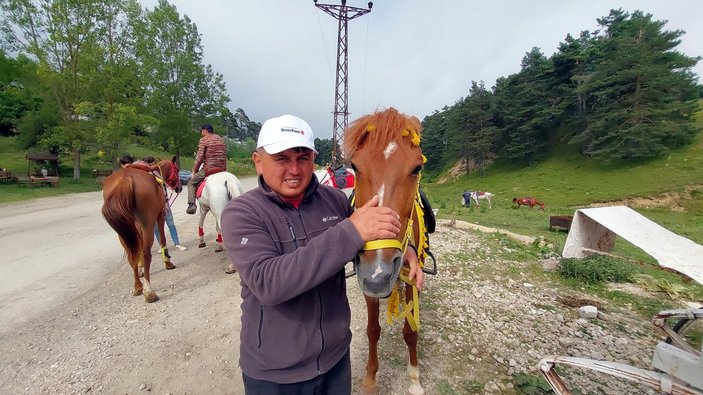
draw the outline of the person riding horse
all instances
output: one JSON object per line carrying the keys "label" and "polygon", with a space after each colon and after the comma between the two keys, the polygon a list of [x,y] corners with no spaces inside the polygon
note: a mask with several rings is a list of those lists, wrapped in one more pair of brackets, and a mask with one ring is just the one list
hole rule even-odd
{"label": "person riding horse", "polygon": [[196,191],[200,183],[204,180],[207,175],[212,174],[218,171],[226,171],[227,163],[226,165],[227,157],[226,145],[223,138],[213,132],[213,127],[209,124],[205,124],[200,127],[199,131],[203,137],[199,141],[198,149],[192,172],[192,177],[187,186],[188,192],[188,206],[185,213],[191,214],[195,214],[197,209],[195,202],[196,198]]}

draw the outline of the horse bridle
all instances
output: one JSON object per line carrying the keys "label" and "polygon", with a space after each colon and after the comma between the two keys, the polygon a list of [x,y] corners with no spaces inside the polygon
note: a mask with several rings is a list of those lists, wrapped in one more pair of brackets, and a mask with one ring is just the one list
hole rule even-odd
{"label": "horse bridle", "polygon": [[168,161],[171,167],[171,171],[167,180],[163,177],[164,173],[162,169],[160,164],[156,165],[159,170],[160,176],[169,187],[174,190],[180,185],[180,179],[178,175],[179,171],[175,164],[171,161]]}
{"label": "horse bridle", "polygon": [[168,161],[171,167],[171,171],[168,179],[163,178],[164,172],[161,167],[160,163],[157,163],[156,166],[158,168],[159,174],[154,176],[164,181],[162,182],[166,184],[161,186],[164,188],[164,192],[168,206],[171,207],[177,197],[179,197],[177,191],[175,197],[167,191],[166,185],[171,188],[174,192],[180,185],[180,178],[178,174],[179,172],[178,168],[173,161]]}
{"label": "horse bridle", "polygon": [[[406,228],[402,241],[398,241],[397,239],[382,239],[370,241],[365,243],[362,250],[367,251],[389,248],[397,248],[404,254],[412,236],[413,218],[415,211],[414,196],[413,198],[413,203],[411,211],[407,221]],[[419,181],[415,190],[415,195],[417,195],[419,187]]]}

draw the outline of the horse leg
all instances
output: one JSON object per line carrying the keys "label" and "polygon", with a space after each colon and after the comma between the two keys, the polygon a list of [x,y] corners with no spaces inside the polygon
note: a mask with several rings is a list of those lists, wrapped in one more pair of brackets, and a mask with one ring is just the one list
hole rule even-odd
{"label": "horse leg", "polygon": [[217,246],[215,250],[215,252],[220,252],[224,250],[223,245],[223,241],[221,233],[221,228],[219,222],[220,221],[216,221],[217,241]]}
{"label": "horse leg", "polygon": [[[408,395],[424,395],[425,393],[420,381],[420,375],[417,357],[417,344],[418,332],[412,329],[406,317],[403,329],[403,334],[404,340],[408,348],[409,358],[409,363],[407,369],[410,381],[410,385],[408,389]],[[405,288],[405,297],[406,303],[412,302],[413,296],[413,291],[412,286],[406,285]]]}
{"label": "horse leg", "polygon": [[200,206],[201,207],[199,220],[198,225],[198,231],[199,243],[197,247],[202,248],[206,247],[206,244],[204,240],[204,231],[203,227],[206,215],[209,210],[208,211],[202,203]]}
{"label": "horse leg", "polygon": [[486,200],[487,200],[489,205],[489,209],[491,209],[492,208],[492,204],[491,199],[489,196],[486,196]]}
{"label": "horse leg", "polygon": [[132,264],[130,261],[130,265],[132,268],[134,276],[134,290],[132,294],[134,296],[142,295],[143,291],[142,281],[141,283],[139,269],[136,263]]}
{"label": "horse leg", "polygon": [[[141,231],[145,238],[142,248],[142,252],[140,255],[140,260],[139,265],[142,269],[143,273],[143,294],[146,302],[151,303],[157,301],[158,297],[151,287],[150,282],[150,268],[152,257],[151,250],[151,246],[153,243],[153,231],[146,232],[143,227]],[[161,218],[161,238],[164,238],[163,233],[163,218]],[[161,251],[166,251],[165,246]]]}
{"label": "horse leg", "polygon": [[378,343],[380,336],[381,328],[379,322],[379,299],[364,296],[367,308],[367,332],[369,352],[366,370],[366,375],[363,380],[361,386],[361,394],[366,395],[375,395],[378,391],[376,380],[376,376],[378,369]]}
{"label": "horse leg", "polygon": [[150,283],[150,266],[152,257],[150,249],[147,249],[144,255],[143,260],[143,272],[144,270],[143,284],[144,288],[143,293],[146,303],[151,303],[156,301],[160,298],[156,294],[152,289]]}
{"label": "horse leg", "polygon": [[[162,258],[166,269],[171,270],[175,268],[175,267],[170,260],[170,256],[167,249],[166,244],[166,239],[164,229],[164,221],[165,223],[164,215],[160,215],[157,219],[157,225],[159,232],[160,253],[162,254]],[[149,233],[151,239],[146,245],[150,247],[153,243],[153,233]],[[149,254],[149,265],[151,262],[151,253],[150,248],[146,248]]]}

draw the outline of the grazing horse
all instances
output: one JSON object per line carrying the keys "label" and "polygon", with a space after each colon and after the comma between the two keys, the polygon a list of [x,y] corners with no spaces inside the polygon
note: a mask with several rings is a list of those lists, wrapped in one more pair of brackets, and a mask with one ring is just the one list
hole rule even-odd
{"label": "grazing horse", "polygon": [[493,196],[494,195],[490,192],[475,191],[473,192],[469,192],[471,193],[471,197],[474,201],[476,203],[477,207],[480,207],[479,200],[487,200],[490,209],[491,208],[492,208],[491,200]]}
{"label": "grazing horse", "polygon": [[532,196],[525,196],[527,197],[518,198],[516,197],[512,199],[513,203],[517,204],[517,208],[519,209],[521,205],[525,205],[530,207],[531,208],[538,204],[543,211],[545,209],[545,205]]}
{"label": "grazing horse", "polygon": [[376,375],[378,370],[378,344],[381,328],[379,324],[379,298],[390,297],[388,303],[388,318],[404,318],[403,336],[409,352],[408,373],[410,377],[409,394],[423,394],[417,358],[417,344],[419,324],[418,290],[408,276],[409,268],[403,265],[404,252],[409,243],[417,247],[419,263],[422,267],[427,256],[428,241],[424,225],[424,209],[418,199],[420,175],[425,160],[420,147],[421,127],[418,118],[406,116],[391,108],[359,118],[346,130],[344,140],[346,156],[350,159],[356,175],[354,206],[361,207],[376,194],[380,197],[379,206],[391,207],[400,215],[401,231],[396,239],[371,241],[365,244],[363,249],[354,260],[354,268],[364,295],[367,308],[367,333],[369,344],[369,353],[365,377],[362,383],[362,393],[374,395],[377,391]]}
{"label": "grazing horse", "polygon": [[202,248],[206,246],[204,239],[204,233],[203,226],[207,212],[212,212],[216,222],[217,242],[216,252],[223,251],[221,229],[221,216],[225,207],[232,198],[239,196],[245,191],[240,181],[234,174],[223,171],[208,176],[202,183],[204,185],[197,199],[200,206],[200,214],[198,228],[199,243],[198,247]]}
{"label": "grazing horse", "polygon": [[[124,168],[106,177],[103,184],[103,202],[102,213],[107,222],[116,232],[125,251],[134,275],[134,296],[143,294],[148,303],[158,300],[156,293],[151,289],[150,280],[151,248],[154,238],[154,225],[157,224],[160,236],[161,251],[165,267],[170,270],[175,268],[170,259],[167,248],[164,229],[165,209],[164,193],[166,185],[178,193],[182,190],[178,175],[179,171],[174,158],[170,161],[165,159],[154,165],[137,165]],[[140,268],[143,275],[143,284],[140,278]]]}

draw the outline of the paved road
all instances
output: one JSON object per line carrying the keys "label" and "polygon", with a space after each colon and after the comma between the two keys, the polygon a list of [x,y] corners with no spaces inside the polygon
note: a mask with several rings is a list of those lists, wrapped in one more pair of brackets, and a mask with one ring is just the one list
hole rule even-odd
{"label": "paved road", "polygon": [[[110,273],[119,268],[124,269],[124,251],[116,240],[116,236],[101,216],[102,192],[93,192],[38,199],[27,202],[0,206],[0,336],[35,318],[91,288]],[[174,215],[182,241],[194,240],[197,217],[185,214],[186,194],[184,193],[176,199],[173,207]],[[241,180],[246,190],[256,187],[256,177],[248,177]],[[213,227],[209,234],[214,233],[214,220],[205,222]]]}

